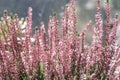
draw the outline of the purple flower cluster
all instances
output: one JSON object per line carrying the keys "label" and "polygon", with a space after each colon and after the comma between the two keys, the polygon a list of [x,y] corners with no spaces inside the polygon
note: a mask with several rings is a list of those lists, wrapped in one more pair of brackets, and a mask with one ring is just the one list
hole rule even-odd
{"label": "purple flower cluster", "polygon": [[[28,17],[24,20],[18,18],[16,14],[11,16],[9,16],[5,10],[4,14],[2,19],[1,17],[0,24],[0,80],[120,80],[120,47],[116,44],[117,40],[116,35],[119,19],[118,20],[118,15],[115,16],[113,23],[113,28],[110,28],[110,11],[111,11],[110,7],[109,0],[107,0],[106,7],[105,5],[106,15],[106,25],[103,25],[102,15],[101,13],[100,4],[100,0],[96,0],[97,5],[96,7],[95,24],[91,24],[93,23],[91,21],[87,23],[87,24],[80,34],[78,32],[77,34],[76,26],[77,22],[76,11],[76,7],[75,0],[71,0],[70,2],[65,9],[65,16],[63,17],[61,21],[57,20],[57,16],[55,15],[50,18],[48,27],[48,31],[46,31],[43,23],[42,22],[40,28],[36,28],[35,30],[35,34],[34,35],[30,34],[32,33],[32,8],[28,8]],[[88,30],[88,29],[93,26],[93,31],[91,44],[87,45],[85,42],[86,34]],[[25,32],[21,32],[23,31],[22,27],[25,26]],[[58,30],[61,26],[62,30]]]}

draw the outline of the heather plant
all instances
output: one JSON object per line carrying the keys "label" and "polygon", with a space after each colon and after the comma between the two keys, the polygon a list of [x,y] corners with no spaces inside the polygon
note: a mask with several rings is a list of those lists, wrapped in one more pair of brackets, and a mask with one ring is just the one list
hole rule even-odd
{"label": "heather plant", "polygon": [[[101,13],[100,4],[100,0],[96,0],[96,5],[95,24],[91,21],[87,23],[81,33],[78,33],[76,29],[77,20],[76,13],[76,5],[75,0],[71,0],[70,2],[65,9],[65,16],[60,21],[58,20],[56,15],[54,15],[50,18],[48,26],[48,30],[45,29],[44,23],[41,23],[41,24],[40,28],[35,27],[35,32],[36,33],[32,34],[32,10],[31,6],[28,10],[28,15],[26,19],[20,19],[16,14],[12,15],[9,16],[7,12],[5,11],[0,21],[0,76],[0,80],[119,80],[120,78],[120,48],[117,44],[117,39],[116,35],[119,19],[118,20],[118,15],[115,15],[113,26],[113,28],[110,27],[110,13],[111,9],[110,7],[109,0],[106,1],[106,7],[105,5],[106,15],[106,25],[103,25],[102,15]],[[93,31],[91,44],[87,45],[85,41],[87,32],[90,27],[92,27],[92,33]],[[59,27],[63,28],[62,29],[60,33]]]}

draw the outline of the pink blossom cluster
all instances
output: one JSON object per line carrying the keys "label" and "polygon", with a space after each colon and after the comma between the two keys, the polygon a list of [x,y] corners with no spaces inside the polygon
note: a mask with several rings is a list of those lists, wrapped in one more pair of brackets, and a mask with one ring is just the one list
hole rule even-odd
{"label": "pink blossom cluster", "polygon": [[[24,20],[26,21],[21,22],[22,20],[15,15],[11,16],[8,15],[5,11],[2,19],[1,17],[0,24],[0,80],[120,80],[120,48],[116,43],[117,41],[116,34],[119,20],[117,14],[114,19],[113,28],[110,28],[110,23],[109,19],[110,15],[110,10],[109,0],[107,0],[107,2],[105,7],[107,17],[106,18],[106,25],[103,25],[103,23],[100,5],[100,0],[96,0],[96,5],[95,23],[94,25],[91,21],[87,23],[85,27],[82,31],[81,33],[77,33],[76,26],[77,22],[76,11],[76,7],[75,0],[71,0],[70,2],[65,9],[65,16],[60,21],[58,20],[56,15],[52,16],[49,21],[48,28],[48,32],[45,28],[44,24],[42,22],[40,28],[36,28],[35,30],[35,34],[33,36],[32,31],[32,10],[31,6],[28,10],[28,17]],[[87,32],[90,27],[93,27],[93,31],[91,44],[87,45],[85,41]],[[22,30],[23,24],[25,27],[25,32],[22,32],[23,28]],[[62,30],[59,30],[61,26]]]}

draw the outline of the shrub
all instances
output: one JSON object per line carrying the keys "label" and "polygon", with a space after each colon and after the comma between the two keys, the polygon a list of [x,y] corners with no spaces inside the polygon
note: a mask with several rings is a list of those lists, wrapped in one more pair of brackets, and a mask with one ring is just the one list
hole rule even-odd
{"label": "shrub", "polygon": [[[114,19],[113,28],[110,28],[110,13],[111,9],[110,7],[109,0],[107,0],[105,8],[106,12],[106,25],[103,25],[102,14],[101,15],[100,4],[100,0],[96,0],[97,4],[96,9],[95,21],[95,25],[92,24],[92,21],[88,22],[88,23],[80,34],[76,32],[76,25],[77,21],[76,14],[75,2],[76,1],[72,0],[71,1],[65,9],[65,15],[63,19],[61,21],[57,20],[57,19],[56,15],[52,16],[49,21],[49,25],[47,33],[44,27],[44,25],[42,22],[40,29],[38,28],[35,29],[35,33],[34,35],[30,34],[32,33],[32,8],[28,8],[28,16],[25,20],[21,19],[18,18],[16,14],[8,16],[7,12],[5,10],[3,17],[0,22],[0,76],[0,80],[119,80],[120,78],[120,53],[120,49],[116,42],[117,39],[116,34],[117,29],[119,20],[117,14]],[[90,45],[87,45],[85,42],[86,35],[88,28],[92,26],[93,25],[93,31],[92,40]],[[59,34],[59,32],[58,27],[62,27],[62,35]]]}

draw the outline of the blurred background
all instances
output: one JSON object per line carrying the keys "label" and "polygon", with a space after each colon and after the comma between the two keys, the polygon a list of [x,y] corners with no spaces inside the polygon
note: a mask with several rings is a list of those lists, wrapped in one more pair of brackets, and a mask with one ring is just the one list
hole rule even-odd
{"label": "blurred background", "polygon": [[[71,0],[0,0],[0,16],[2,16],[4,11],[4,10],[8,10],[9,13],[17,13],[19,17],[26,17],[27,15],[27,13],[28,7],[32,7],[33,9],[33,27],[38,26],[39,26],[39,25],[42,20],[45,24],[47,29],[47,25],[49,18],[49,16],[54,12],[56,12],[58,16],[58,19],[60,19],[60,17],[64,15],[63,10],[64,12],[65,5]],[[78,25],[81,26],[82,26],[91,20],[94,22],[94,17],[96,9],[95,8],[95,3],[96,5],[95,1],[97,0],[76,0],[77,9]],[[112,12],[112,16],[113,18],[113,14],[117,12],[118,14],[120,10],[120,0],[111,0]],[[105,18],[104,7],[103,9],[105,0],[100,0],[102,1],[101,4],[102,12],[103,16],[103,20]]]}
{"label": "blurred background", "polygon": [[65,5],[70,1],[68,0],[0,0],[0,16],[2,16],[5,9],[6,10],[10,13],[12,12],[13,13],[17,13],[19,17],[26,17],[27,15],[28,7],[32,7],[33,9],[33,27],[38,26],[39,26],[39,25],[42,20],[45,24],[46,25],[47,25],[49,16],[54,12],[58,13],[58,17],[59,17],[59,15],[63,15],[60,13],[63,12]]}

